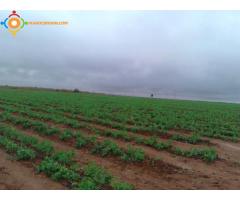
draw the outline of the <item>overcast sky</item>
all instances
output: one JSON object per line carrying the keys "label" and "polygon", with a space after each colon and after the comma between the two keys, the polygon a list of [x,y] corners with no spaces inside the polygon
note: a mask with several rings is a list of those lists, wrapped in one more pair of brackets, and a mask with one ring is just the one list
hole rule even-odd
{"label": "overcast sky", "polygon": [[[69,25],[65,27],[57,26],[27,26],[14,37],[0,26],[0,85],[32,86],[71,89],[76,88],[82,90],[119,94],[148,96],[152,93],[159,97],[238,101],[240,101],[240,16],[240,12],[220,11],[216,12],[210,11],[145,11],[111,12],[97,11],[86,12],[58,11],[49,12],[29,11],[20,11],[21,16],[27,21],[69,21]],[[5,19],[9,12],[0,11],[0,20]]]}

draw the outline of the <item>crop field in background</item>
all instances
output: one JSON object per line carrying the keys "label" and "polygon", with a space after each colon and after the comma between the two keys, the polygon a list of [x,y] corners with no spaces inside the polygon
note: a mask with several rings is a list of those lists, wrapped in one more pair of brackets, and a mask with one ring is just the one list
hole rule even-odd
{"label": "crop field in background", "polygon": [[0,92],[0,189],[240,189],[240,104],[220,103],[197,101],[173,100],[116,96],[97,94],[36,89],[30,89],[1,87]]}

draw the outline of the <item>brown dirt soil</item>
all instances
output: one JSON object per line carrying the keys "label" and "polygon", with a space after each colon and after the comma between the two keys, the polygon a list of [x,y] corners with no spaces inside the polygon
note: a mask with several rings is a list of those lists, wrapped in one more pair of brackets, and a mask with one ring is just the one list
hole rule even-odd
{"label": "brown dirt soil", "polygon": [[33,168],[29,167],[28,167],[17,161],[13,160],[10,156],[0,149],[0,189],[2,190],[11,189],[9,190],[24,189],[31,189],[29,190],[40,189],[48,190],[55,189],[64,189],[64,187],[60,184],[56,182],[52,181],[43,175],[39,174],[37,176],[34,172]]}

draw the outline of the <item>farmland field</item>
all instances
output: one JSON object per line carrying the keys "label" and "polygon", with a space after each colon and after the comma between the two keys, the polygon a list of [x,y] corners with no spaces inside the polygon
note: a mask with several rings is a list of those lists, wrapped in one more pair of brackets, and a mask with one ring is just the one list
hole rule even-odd
{"label": "farmland field", "polygon": [[0,189],[240,189],[240,104],[177,100],[157,99],[103,95],[102,94],[80,93],[61,91],[1,87],[0,92]]}

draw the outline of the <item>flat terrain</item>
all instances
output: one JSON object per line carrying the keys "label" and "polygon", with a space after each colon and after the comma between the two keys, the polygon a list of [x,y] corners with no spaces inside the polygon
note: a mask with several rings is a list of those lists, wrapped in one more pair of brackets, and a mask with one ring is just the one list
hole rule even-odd
{"label": "flat terrain", "polygon": [[240,189],[240,104],[218,103],[198,101],[171,100],[114,96],[85,93],[77,93],[62,91],[50,91],[38,89],[0,88],[0,189]]}

